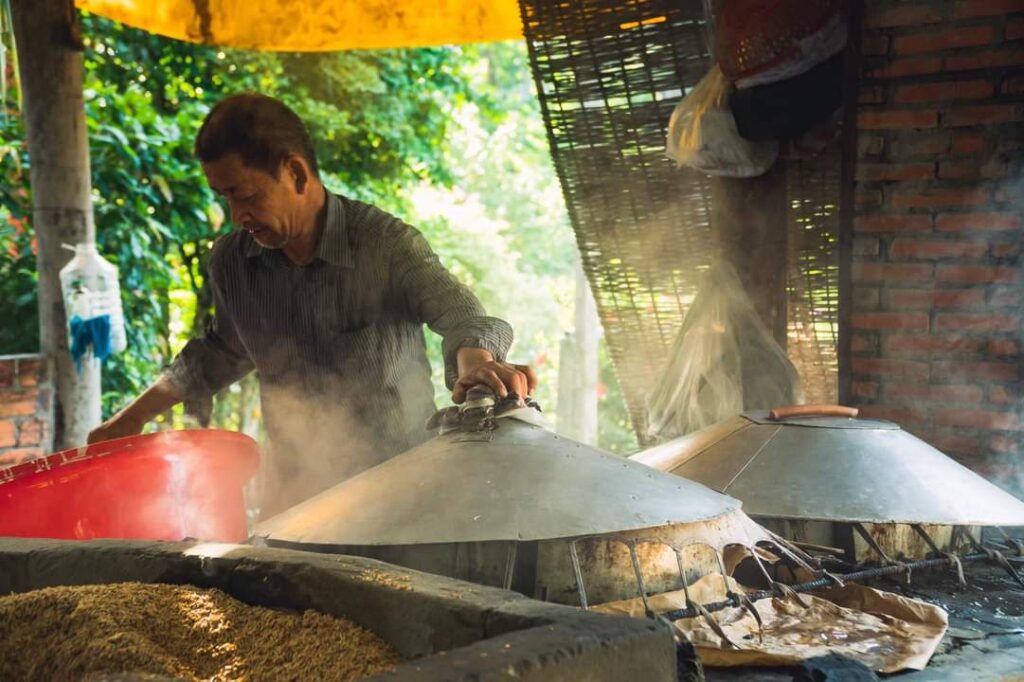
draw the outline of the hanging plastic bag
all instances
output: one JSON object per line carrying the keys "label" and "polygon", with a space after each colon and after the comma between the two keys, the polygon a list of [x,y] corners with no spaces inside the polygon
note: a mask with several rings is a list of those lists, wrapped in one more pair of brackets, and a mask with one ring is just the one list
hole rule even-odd
{"label": "hanging plastic bag", "polygon": [[731,265],[721,261],[704,275],[697,294],[674,341],[666,370],[649,401],[649,436],[658,440],[680,437],[751,409],[769,409],[781,405],[801,403],[803,399],[798,373],[786,353],[774,339],[747,295],[739,278]]}
{"label": "hanging plastic bag", "polygon": [[95,360],[101,361],[111,354],[123,351],[127,345],[117,268],[99,254],[93,242],[64,247],[75,252],[75,256],[59,272],[69,329],[69,349],[80,372],[83,358],[90,352]]}
{"label": "hanging plastic bag", "polygon": [[666,155],[681,166],[685,165],[711,175],[734,177],[753,177],[765,173],[778,157],[778,143],[774,141],[752,142],[744,139],[739,135],[728,101],[731,87],[716,65],[676,107],[670,119]]}

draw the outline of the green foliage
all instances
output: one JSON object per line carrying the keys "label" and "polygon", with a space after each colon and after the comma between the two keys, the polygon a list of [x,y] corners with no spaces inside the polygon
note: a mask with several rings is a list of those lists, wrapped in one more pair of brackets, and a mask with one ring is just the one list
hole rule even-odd
{"label": "green foliage", "polygon": [[36,291],[38,278],[35,259],[35,241],[28,223],[31,210],[30,196],[28,190],[28,162],[23,143],[23,130],[19,119],[11,117],[5,126],[0,127],[0,172],[2,176],[0,187],[0,300],[5,321],[0,326],[0,353],[26,353],[39,351],[39,329]]}
{"label": "green foliage", "polygon": [[[227,94],[251,89],[278,97],[294,108],[310,127],[324,179],[331,189],[377,204],[420,228],[445,263],[476,292],[490,312],[510,320],[518,333],[512,359],[536,365],[542,379],[541,403],[554,408],[559,340],[572,323],[574,245],[530,77],[525,47],[520,43],[315,54],[260,53],[180,43],[85,14],[85,90],[98,244],[102,253],[119,266],[130,350],[109,360],[104,369],[104,410],[108,415],[140,392],[190,337],[201,333],[213,310],[203,268],[212,241],[226,229],[224,210],[208,187],[192,152],[193,139],[210,106]],[[22,134],[16,119],[0,132],[0,168],[6,182],[0,193],[0,304],[10,322],[0,329],[0,352],[34,351],[38,346],[32,237],[23,227],[29,204]],[[258,389],[251,377],[220,395],[215,406],[215,424],[256,434],[258,430]],[[602,402],[602,444],[625,451],[632,441],[619,394],[613,390]],[[430,335],[429,354],[441,387],[439,341]],[[439,387],[438,402],[448,398]]]}
{"label": "green foliage", "polygon": [[425,48],[414,50],[386,50],[369,52],[315,53],[282,56],[282,75],[291,86],[277,92],[308,124],[317,146],[318,160],[353,195],[368,200],[380,200],[400,193],[407,184],[422,180],[449,185],[453,175],[446,156],[446,138],[451,112],[471,96],[459,71],[462,52],[457,48]]}

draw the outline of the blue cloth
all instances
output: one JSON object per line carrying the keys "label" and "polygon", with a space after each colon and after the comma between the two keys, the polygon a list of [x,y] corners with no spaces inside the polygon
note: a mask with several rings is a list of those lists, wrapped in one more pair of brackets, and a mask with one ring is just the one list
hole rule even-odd
{"label": "blue cloth", "polygon": [[81,361],[86,352],[92,347],[94,357],[101,361],[105,360],[111,353],[111,322],[108,313],[83,320],[80,316],[74,314],[69,323],[71,338],[71,345],[70,352],[76,366],[77,371],[81,372]]}

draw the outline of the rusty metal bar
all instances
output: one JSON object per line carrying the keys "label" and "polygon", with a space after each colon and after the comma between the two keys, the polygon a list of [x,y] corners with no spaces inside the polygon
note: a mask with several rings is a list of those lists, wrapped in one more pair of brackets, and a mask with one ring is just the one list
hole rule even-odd
{"label": "rusty metal bar", "polygon": [[686,603],[688,608],[692,606],[692,603],[688,587],[686,573],[681,550],[677,548],[673,548],[675,554],[681,582],[681,589],[683,590]]}
{"label": "rusty metal bar", "polygon": [[872,536],[868,530],[860,522],[856,522],[851,525],[864,540],[881,558],[883,562],[889,565],[895,565],[901,563],[891,559]]}
{"label": "rusty metal bar", "polygon": [[630,541],[627,545],[629,549],[630,555],[638,585],[640,594],[646,613],[652,614],[648,601],[647,593],[640,565],[636,550],[636,543]]}
{"label": "rusty metal bar", "polygon": [[944,553],[920,524],[911,524],[911,527],[918,536],[922,538],[933,552],[940,555]]}
{"label": "rusty metal bar", "polygon": [[962,563],[957,555],[953,553],[942,551],[926,531],[920,524],[911,524],[912,528],[918,536],[922,538],[930,548],[936,555],[948,558],[954,562],[953,568],[957,575],[958,583],[962,586],[966,586],[967,582],[963,570]]}
{"label": "rusty metal bar", "polygon": [[518,541],[510,541],[506,559],[506,563],[503,581],[503,586],[506,590],[511,589],[515,571],[518,549]]}

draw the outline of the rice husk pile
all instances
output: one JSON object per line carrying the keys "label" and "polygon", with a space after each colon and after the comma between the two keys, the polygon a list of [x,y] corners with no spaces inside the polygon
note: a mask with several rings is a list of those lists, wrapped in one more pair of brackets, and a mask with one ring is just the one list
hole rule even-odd
{"label": "rice husk pile", "polygon": [[322,680],[349,681],[390,670],[400,661],[398,654],[376,635],[351,622],[310,611],[299,614],[246,605],[219,590],[160,584],[123,583],[119,584],[46,588],[0,598],[0,680],[77,680],[123,672],[161,675],[185,680],[234,681]]}

